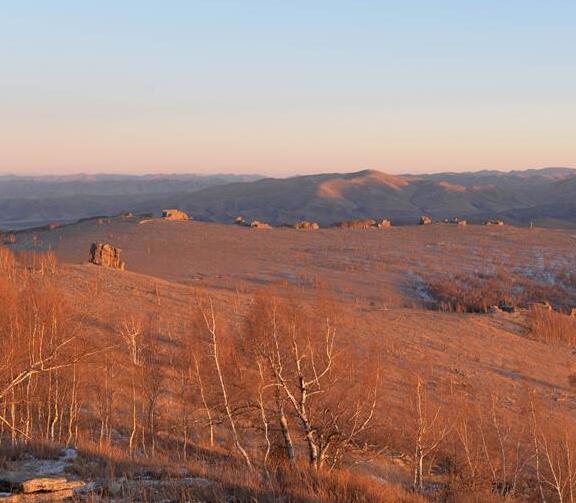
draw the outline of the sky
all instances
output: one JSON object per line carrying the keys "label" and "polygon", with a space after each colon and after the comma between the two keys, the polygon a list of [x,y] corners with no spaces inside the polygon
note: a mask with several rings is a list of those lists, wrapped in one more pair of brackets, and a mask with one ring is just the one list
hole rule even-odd
{"label": "sky", "polygon": [[0,0],[0,173],[65,173],[87,172],[130,173],[168,172],[292,174],[376,169],[392,173],[576,166],[576,1],[572,0],[260,0]]}

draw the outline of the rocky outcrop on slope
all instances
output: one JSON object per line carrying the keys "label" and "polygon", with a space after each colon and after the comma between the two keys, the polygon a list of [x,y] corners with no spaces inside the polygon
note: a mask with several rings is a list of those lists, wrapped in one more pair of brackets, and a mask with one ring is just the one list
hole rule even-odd
{"label": "rocky outcrop on slope", "polygon": [[120,256],[121,254],[121,250],[107,243],[93,243],[90,250],[90,255],[89,262],[95,265],[121,270],[125,270],[125,262],[121,260]]}
{"label": "rocky outcrop on slope", "polygon": [[58,459],[37,459],[30,456],[22,460],[10,462],[5,470],[0,471],[0,501],[14,503],[36,503],[50,501],[62,501],[73,498],[75,490],[84,487],[85,483],[68,475],[66,471],[77,456],[77,452],[73,449],[64,449]]}

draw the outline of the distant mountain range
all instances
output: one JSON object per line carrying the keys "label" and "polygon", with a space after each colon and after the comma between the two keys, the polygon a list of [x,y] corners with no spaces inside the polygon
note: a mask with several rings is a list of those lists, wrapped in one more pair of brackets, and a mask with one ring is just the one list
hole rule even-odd
{"label": "distant mountain range", "polygon": [[52,222],[67,222],[89,217],[116,214],[122,211],[142,208],[146,211],[157,210],[154,201],[160,196],[165,194],[169,200],[171,194],[182,193],[188,194],[208,187],[235,182],[250,182],[263,177],[255,175],[231,175],[227,174],[209,175],[186,174],[162,175],[95,175],[80,174],[61,176],[32,176],[0,175],[0,228],[13,229],[37,226]]}
{"label": "distant mountain range", "polygon": [[175,207],[186,211],[198,220],[229,222],[239,214],[247,220],[254,218],[277,224],[287,223],[302,219],[313,220],[325,225],[345,219],[387,217],[397,224],[415,223],[420,215],[426,214],[435,219],[457,217],[478,221],[488,218],[501,218],[518,225],[527,225],[533,221],[538,225],[553,227],[576,227],[576,170],[568,168],[546,168],[511,172],[485,171],[466,173],[443,173],[424,175],[391,175],[372,170],[345,174],[335,173],[292,177],[283,179],[225,175],[217,176],[184,175],[131,177],[113,176],[51,177],[0,177],[0,227],[22,227],[31,223],[71,220],[90,216],[114,214],[124,210],[139,212],[157,212],[163,207]]}

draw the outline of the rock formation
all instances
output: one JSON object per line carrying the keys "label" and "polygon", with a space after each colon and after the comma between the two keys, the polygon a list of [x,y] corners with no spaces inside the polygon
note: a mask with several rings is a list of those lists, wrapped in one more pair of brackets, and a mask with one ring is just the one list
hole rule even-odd
{"label": "rock formation", "polygon": [[9,461],[0,471],[0,490],[1,494],[0,501],[14,503],[23,503],[72,500],[80,489],[85,487],[85,483],[68,474],[67,470],[72,464],[77,455],[75,449],[65,449],[58,459],[38,459],[31,457],[20,460]]}
{"label": "rock formation", "polygon": [[419,222],[420,225],[428,225],[432,224],[432,218],[428,216],[424,215],[420,217]]}
{"label": "rock formation", "polygon": [[125,263],[120,258],[121,250],[106,243],[92,243],[89,262],[96,265],[121,270],[125,270]]}
{"label": "rock formation", "polygon": [[449,224],[461,226],[465,226],[467,225],[467,221],[463,219],[457,218],[459,217],[455,217],[451,219],[446,219],[442,222]]}
{"label": "rock formation", "polygon": [[301,230],[316,230],[320,228],[319,224],[315,222],[303,221],[301,221],[291,225],[290,227]]}
{"label": "rock formation", "polygon": [[250,224],[251,229],[252,228],[259,229],[269,229],[272,227],[268,224],[257,220],[253,220]]}
{"label": "rock formation", "polygon": [[164,209],[166,210],[162,210],[162,217],[164,220],[179,221],[185,221],[190,219],[188,215],[184,212],[180,210],[176,209]]}
{"label": "rock formation", "polygon": [[376,221],[372,219],[360,219],[358,220],[350,220],[334,223],[332,227],[343,229],[351,229],[358,230],[367,229],[377,226]]}
{"label": "rock formation", "polygon": [[483,221],[483,225],[488,225],[486,226],[493,225],[500,226],[504,225],[504,221],[500,220],[490,219]]}
{"label": "rock formation", "polygon": [[392,225],[390,220],[386,219],[382,219],[377,221],[375,226],[378,228],[388,228]]}

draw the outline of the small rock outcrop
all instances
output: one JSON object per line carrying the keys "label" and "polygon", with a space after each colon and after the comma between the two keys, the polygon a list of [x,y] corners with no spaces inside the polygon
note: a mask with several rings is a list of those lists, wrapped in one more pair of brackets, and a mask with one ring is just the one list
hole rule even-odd
{"label": "small rock outcrop", "polygon": [[268,224],[257,220],[254,220],[250,223],[250,227],[256,229],[269,229],[272,227]]}
{"label": "small rock outcrop", "polygon": [[380,229],[384,228],[388,228],[392,226],[392,224],[390,220],[388,219],[381,219],[376,222],[375,227],[379,228]]}
{"label": "small rock outcrop", "polygon": [[483,225],[489,226],[493,225],[498,226],[502,226],[504,225],[504,221],[495,219],[488,219],[483,222]]}
{"label": "small rock outcrop", "polygon": [[[74,496],[76,491],[84,487],[85,483],[67,474],[67,470],[74,458],[68,457],[65,452],[57,459],[37,459],[33,457],[17,461],[9,461],[4,469],[0,470],[0,501],[22,503],[71,500]],[[72,451],[76,454],[75,449],[69,449],[65,451]]]}
{"label": "small rock outcrop", "polygon": [[237,216],[235,219],[235,224],[241,226],[245,227],[249,227],[251,225],[247,222],[246,222],[242,216]]}
{"label": "small rock outcrop", "polygon": [[320,227],[318,223],[314,222],[305,221],[301,221],[289,226],[295,229],[304,230],[318,230]]}
{"label": "small rock outcrop", "polygon": [[357,220],[349,220],[335,223],[331,227],[342,229],[347,229],[360,230],[372,228],[377,225],[376,221],[372,219],[359,219]]}
{"label": "small rock outcrop", "polygon": [[162,217],[164,220],[177,221],[185,221],[191,218],[184,212],[180,210],[176,209],[166,209],[162,211]]}
{"label": "small rock outcrop", "polygon": [[121,250],[112,246],[112,245],[105,243],[93,243],[90,250],[90,255],[89,262],[96,265],[121,270],[125,270],[125,262],[120,259]]}
{"label": "small rock outcrop", "polygon": [[428,225],[432,224],[432,218],[428,216],[424,215],[420,217],[419,222],[420,225]]}
{"label": "small rock outcrop", "polygon": [[461,226],[465,226],[467,225],[467,221],[463,219],[457,218],[459,217],[455,217],[451,219],[446,219],[445,218],[444,223]]}
{"label": "small rock outcrop", "polygon": [[371,219],[359,219],[355,220],[349,220],[335,223],[331,227],[342,229],[362,230],[366,229],[375,228],[380,229],[387,228],[391,227],[392,223],[389,219],[381,219],[377,220]]}

